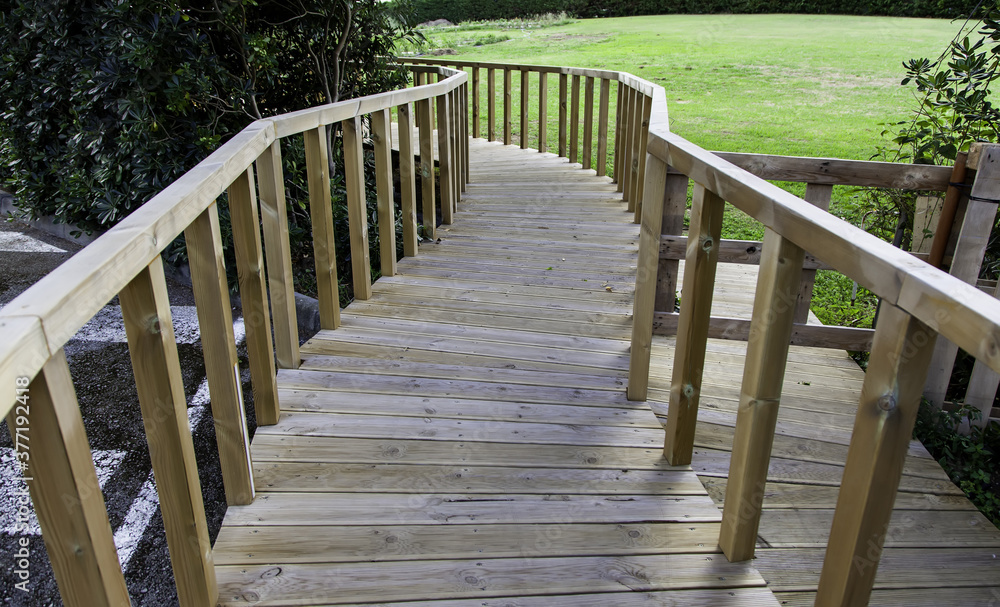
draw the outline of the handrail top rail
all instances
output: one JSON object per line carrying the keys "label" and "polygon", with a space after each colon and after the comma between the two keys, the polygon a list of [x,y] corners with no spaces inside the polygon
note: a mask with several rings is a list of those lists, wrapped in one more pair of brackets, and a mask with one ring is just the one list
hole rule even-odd
{"label": "handrail top rail", "polygon": [[0,309],[0,328],[6,333],[0,348],[0,417],[6,416],[16,402],[15,381],[17,377],[34,377],[53,354],[61,348],[171,242],[193,222],[276,140],[320,126],[417,100],[433,98],[452,91],[466,82],[468,77],[463,71],[441,68],[449,77],[440,82],[335,103],[259,120],[250,124],[175,181],[171,183],[124,219]]}
{"label": "handrail top rail", "polygon": [[668,131],[659,124],[651,124],[648,153],[687,175],[741,210],[882,298],[905,311],[1000,373],[1000,302],[989,295],[829,213]]}

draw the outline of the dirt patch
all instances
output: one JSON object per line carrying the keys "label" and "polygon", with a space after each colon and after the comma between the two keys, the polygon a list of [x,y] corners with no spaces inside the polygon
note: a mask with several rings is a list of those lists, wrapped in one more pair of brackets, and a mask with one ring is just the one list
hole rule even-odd
{"label": "dirt patch", "polygon": [[574,34],[557,33],[546,36],[546,40],[554,42],[567,41],[569,40],[585,42],[601,42],[610,38],[610,35],[596,35]]}

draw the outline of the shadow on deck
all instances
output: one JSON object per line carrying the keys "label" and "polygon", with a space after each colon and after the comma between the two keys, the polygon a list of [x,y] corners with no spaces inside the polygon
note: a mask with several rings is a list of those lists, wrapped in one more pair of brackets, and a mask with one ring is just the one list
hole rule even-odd
{"label": "shadow on deck", "polygon": [[[473,140],[469,187],[452,225],[439,228],[439,242],[421,244],[419,256],[400,261],[398,275],[377,280],[370,300],[353,302],[342,314],[341,329],[321,332],[302,348],[302,367],[278,372],[282,417],[278,425],[259,428],[251,449],[259,494],[253,505],[230,507],[214,549],[222,605],[289,605],[429,601],[436,605],[719,605],[812,605],[864,373],[843,352],[797,347],[790,354],[755,561],[730,564],[716,546],[746,344],[710,341],[693,467],[670,467],[662,457],[663,432],[656,414],[666,415],[674,339],[655,337],[648,404],[625,399],[638,229],[611,181],[553,155]],[[919,444],[912,443],[871,604],[933,605],[951,603],[958,585],[965,601],[987,604],[995,591],[1000,533],[973,508]],[[727,317],[750,317],[756,273],[753,266],[720,266],[714,308]]]}

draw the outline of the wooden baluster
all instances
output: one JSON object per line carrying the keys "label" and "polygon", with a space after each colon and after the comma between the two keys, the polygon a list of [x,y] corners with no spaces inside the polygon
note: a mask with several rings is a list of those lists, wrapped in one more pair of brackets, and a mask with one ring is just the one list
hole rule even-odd
{"label": "wooden baluster", "polygon": [[[652,106],[652,98],[644,95],[640,95],[641,111],[641,119],[638,126],[637,159],[641,159],[645,157],[647,147],[649,126]],[[639,162],[636,168],[637,173],[635,181],[635,214],[634,219],[635,223],[639,223],[643,212],[645,163]]]}
{"label": "wooden baluster", "polygon": [[568,91],[568,78],[567,74],[560,74],[559,89],[559,157],[567,157],[567,121],[568,99],[567,93]]}
{"label": "wooden baluster", "polygon": [[547,84],[547,72],[539,72],[539,100],[538,111],[539,115],[538,122],[538,151],[542,153],[547,152],[547,107],[548,103],[547,98],[548,89]]}
{"label": "wooden baluster", "polygon": [[[345,183],[347,194],[347,205],[350,236],[354,297],[358,300],[368,300],[371,296],[371,280],[367,209],[365,189],[364,166],[362,143],[361,120],[360,115],[353,118],[342,121],[345,171]],[[439,122],[439,128],[444,127]]]}
{"label": "wooden baluster", "polygon": [[149,266],[138,274],[120,294],[121,307],[151,461],[180,605],[190,606],[215,605],[218,596],[212,547],[208,531],[192,437],[188,419],[183,382],[172,323],[170,306],[161,258],[157,256]]}
{"label": "wooden baluster", "polygon": [[635,150],[632,144],[635,137],[636,91],[627,87],[625,95],[625,105],[623,125],[623,133],[621,142],[623,149],[623,160],[621,168],[621,181],[623,188],[623,200],[628,203],[627,208],[628,212],[634,213],[635,209],[633,188],[634,176],[632,169],[634,158]]}
{"label": "wooden baluster", "polygon": [[442,224],[451,224],[453,220],[454,197],[454,184],[452,172],[451,144],[450,139],[451,128],[449,123],[450,101],[449,94],[439,96],[437,103],[439,129],[438,134],[439,169],[439,183],[441,195]]}
{"label": "wooden baluster", "polygon": [[450,156],[452,163],[452,178],[453,186],[452,209],[453,213],[457,211],[457,205],[461,198],[462,184],[462,172],[463,162],[458,144],[461,125],[459,114],[459,109],[461,90],[456,88],[449,96],[449,134]]}
{"label": "wooden baluster", "polygon": [[528,145],[528,115],[529,101],[530,71],[521,69],[520,100],[520,149],[527,149]]}
{"label": "wooden baluster", "polygon": [[327,330],[337,329],[340,325],[339,289],[331,197],[326,127],[322,126],[304,132],[304,138],[314,253],[321,328]]}
{"label": "wooden baluster", "polygon": [[593,113],[594,95],[594,77],[587,77],[585,85],[584,106],[584,114],[583,125],[584,129],[583,138],[583,169],[590,169],[592,166],[594,117]]}
{"label": "wooden baluster", "polygon": [[267,268],[268,287],[274,323],[274,333],[277,367],[287,369],[298,369],[300,358],[293,278],[291,263],[288,224],[280,145],[280,140],[276,140],[258,159],[256,163]]}
{"label": "wooden baluster", "polygon": [[380,267],[382,276],[394,276],[397,270],[395,226],[395,204],[394,200],[390,132],[390,118],[388,108],[371,113],[372,136],[375,160],[377,205],[380,254]]}
{"label": "wooden baluster", "polygon": [[596,169],[598,176],[605,176],[607,172],[607,162],[609,113],[610,91],[610,80],[601,78],[599,101],[598,134]]}
{"label": "wooden baluster", "polygon": [[612,181],[617,184],[616,192],[624,193],[624,182],[622,178],[622,166],[624,162],[624,148],[623,144],[624,136],[625,120],[627,112],[627,89],[619,82],[617,85],[617,97],[615,117],[615,137]]}
{"label": "wooden baluster", "polygon": [[[668,173],[666,185],[665,203],[662,212],[661,235],[679,236],[683,233],[684,216],[686,208],[688,186],[689,181],[687,176],[679,173]],[[672,313],[675,307],[679,260],[661,258],[658,263],[655,310],[665,312]],[[649,193],[650,201],[654,201],[655,193]],[[648,182],[648,171],[650,167],[647,167],[647,184]]]}
{"label": "wooden baluster", "polygon": [[[997,204],[990,201],[1000,199],[1000,144],[973,144],[967,162],[970,177],[975,175],[954,253],[949,273],[970,284],[975,284],[979,276],[981,265],[997,212]],[[923,394],[938,409],[943,405],[958,349],[956,345],[945,339],[940,339],[930,364],[928,381]]]}
{"label": "wooden baluster", "polygon": [[572,79],[571,105],[570,106],[569,159],[570,163],[576,163],[579,159],[579,150],[580,114],[579,116],[580,102],[580,76],[574,75]]}
{"label": "wooden baluster", "polygon": [[238,177],[229,187],[229,203],[244,323],[256,418],[258,425],[273,425],[278,423],[279,409],[273,348],[271,338],[270,310],[267,299],[259,221],[252,166]]}
{"label": "wooden baluster", "polygon": [[252,502],[255,494],[249,447],[249,441],[235,341],[227,277],[224,262],[217,207],[214,202],[184,231],[187,248],[210,395],[211,405],[227,501],[228,505],[245,505]]}
{"label": "wooden baluster", "polygon": [[708,191],[700,184],[695,184],[682,291],[682,302],[677,332],[664,453],[671,465],[688,465],[691,461],[710,317],[724,208],[724,201],[714,193]]}
{"label": "wooden baluster", "polygon": [[[117,607],[130,604],[123,574],[118,558],[104,500],[96,473],[74,387],[64,352],[59,349],[26,388],[29,399],[26,406],[15,406],[6,418],[13,444],[25,445],[30,440],[30,449],[17,449],[21,453],[30,453],[29,467],[25,474],[30,495],[42,531],[42,535],[63,602],[68,607]],[[17,427],[28,428],[27,436],[17,434]]]}
{"label": "wooden baluster", "polygon": [[[976,360],[970,377],[965,399],[965,404],[976,408],[981,414],[980,419],[973,421],[973,425],[983,428],[987,426],[1000,383],[1000,375],[980,360]],[[1000,300],[1000,281],[992,294]]]}
{"label": "wooden baluster", "polygon": [[738,408],[719,545],[731,562],[753,559],[778,411],[805,251],[769,228],[765,233]]}
{"label": "wooden baluster", "polygon": [[[794,320],[795,323],[807,323],[808,319],[816,273],[816,269],[803,269]],[[804,199],[820,209],[828,210],[831,199],[833,186],[829,184],[807,184]]]}
{"label": "wooden baluster", "polygon": [[495,119],[496,111],[496,92],[495,69],[489,67],[487,71],[488,85],[488,141],[496,141]]}
{"label": "wooden baluster", "polygon": [[512,121],[511,117],[512,107],[512,71],[508,68],[504,68],[504,98],[503,127],[504,145],[511,145],[512,139]]}
{"label": "wooden baluster", "polygon": [[883,301],[851,439],[815,604],[821,607],[867,605],[870,596],[884,543],[888,533],[893,507],[920,401],[921,394],[936,335],[933,331],[901,309]]}
{"label": "wooden baluster", "polygon": [[660,243],[660,222],[652,220],[658,209],[662,212],[666,191],[667,175],[667,165],[661,160],[649,154],[645,160],[650,165],[646,174],[649,181],[647,187],[651,194],[651,208],[640,229],[640,236],[633,310],[633,319],[627,396],[629,400],[644,401],[647,397],[656,285]]}
{"label": "wooden baluster", "polygon": [[[463,174],[462,191],[464,192],[470,179],[470,165],[469,148],[470,140],[468,131],[466,126],[463,132],[461,142],[461,146],[463,153]],[[463,88],[464,92],[462,110],[467,117],[469,112],[468,105],[468,90]],[[462,124],[466,124],[464,119]]]}
{"label": "wooden baluster", "polygon": [[400,187],[401,200],[404,256],[410,257],[418,255],[418,241],[416,211],[416,178],[414,158],[412,119],[411,118],[411,107],[409,103],[398,106],[397,110],[398,120]]}
{"label": "wooden baluster", "polygon": [[[436,238],[436,201],[434,171],[434,151],[433,132],[427,128],[420,128],[419,133],[420,159],[420,170],[422,194],[422,223],[424,231],[424,237],[432,240]],[[431,124],[431,99],[423,99],[416,102],[416,114],[422,124]]]}
{"label": "wooden baluster", "polygon": [[472,68],[472,134],[473,138],[480,138],[480,70],[478,66]]}
{"label": "wooden baluster", "polygon": [[629,210],[636,214],[640,212],[639,205],[641,201],[639,196],[640,182],[639,153],[644,146],[642,120],[645,102],[645,97],[637,90],[633,90],[633,123],[630,128],[631,135],[630,139],[631,143],[630,162],[626,169],[629,175],[628,185],[629,197]]}

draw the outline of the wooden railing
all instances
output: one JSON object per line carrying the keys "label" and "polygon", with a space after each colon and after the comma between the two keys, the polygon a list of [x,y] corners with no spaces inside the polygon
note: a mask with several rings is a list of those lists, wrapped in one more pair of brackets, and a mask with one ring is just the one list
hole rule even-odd
{"label": "wooden railing", "polygon": [[[691,462],[707,340],[715,329],[710,314],[717,264],[722,254],[721,227],[725,201],[766,225],[752,318],[744,328],[748,342],[719,545],[733,562],[753,557],[788,349],[802,313],[803,268],[833,267],[882,298],[882,307],[861,396],[817,596],[816,605],[862,605],[868,602],[934,344],[938,333],[994,370],[1000,370],[1000,302],[979,290],[817,208],[829,198],[824,186],[840,183],[940,190],[947,188],[951,168],[919,168],[830,161],[749,156],[712,154],[669,132],[667,123],[654,120],[650,127],[635,303],[628,395],[635,400],[645,399],[653,325],[674,302],[670,281],[677,267],[661,253],[666,233],[676,242],[689,178],[694,184],[680,311],[676,319],[676,345],[665,440],[665,456],[675,466]],[[977,147],[973,168],[978,170],[969,198],[996,205],[1000,146]],[[765,178],[810,182],[805,201],[738,167],[739,163]],[[807,248],[814,261],[804,267]]]}
{"label": "wooden railing", "polygon": [[[94,607],[130,604],[78,404],[63,345],[112,298],[119,296],[180,605],[214,605],[219,598],[160,253],[182,232],[186,240],[227,503],[248,504],[254,499],[254,484],[216,200],[228,191],[257,423],[277,424],[279,413],[274,367],[298,368],[299,358],[280,139],[304,136],[321,325],[329,330],[339,325],[339,304],[326,129],[340,125],[344,149],[354,293],[357,300],[370,297],[371,282],[362,139],[369,139],[374,149],[382,277],[395,274],[396,249],[389,119],[394,108],[399,122],[401,206],[405,255],[417,254],[415,147],[411,103],[427,125],[433,104],[437,109],[442,217],[447,223],[467,180],[467,139],[463,134],[467,75],[443,68],[424,68],[420,74],[437,73],[440,82],[310,109],[255,122],[116,226],[0,310],[0,412],[6,417],[20,460],[28,464],[28,485],[63,601],[68,606]],[[435,219],[433,132],[425,128],[419,134],[424,227],[433,233]],[[366,133],[361,119],[368,114],[370,131]]]}

